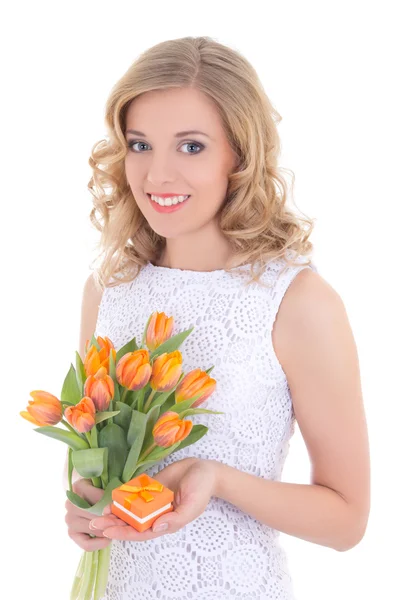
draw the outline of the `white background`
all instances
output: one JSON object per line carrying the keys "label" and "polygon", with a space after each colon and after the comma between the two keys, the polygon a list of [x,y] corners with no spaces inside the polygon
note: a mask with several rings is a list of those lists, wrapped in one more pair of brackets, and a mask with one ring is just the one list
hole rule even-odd
{"label": "white background", "polygon": [[[399,297],[398,292],[399,150],[398,37],[397,2],[254,2],[170,2],[15,2],[2,9],[1,177],[2,335],[2,404],[1,453],[3,501],[2,548],[6,553],[1,586],[11,585],[4,598],[33,598],[66,600],[81,551],[67,536],[62,475],[67,446],[33,432],[33,427],[18,415],[27,406],[30,390],[43,389],[57,395],[78,345],[81,295],[98,235],[90,223],[91,196],[86,187],[91,174],[87,161],[93,144],[104,136],[104,106],[110,89],[141,51],[163,40],[192,35],[208,35],[242,52],[257,70],[268,95],[283,118],[279,127],[283,148],[280,165],[295,172],[294,198],[299,209],[317,221],[311,240],[315,245],[314,260],[322,276],[337,290],[345,302],[358,348],[370,439],[372,470],[372,504],[368,530],[361,544],[344,554],[281,533],[281,542],[287,551],[298,600],[348,600],[356,598],[391,598],[398,595],[399,529],[397,485],[398,465],[399,392],[397,382],[399,367]],[[282,480],[308,484],[311,470],[305,445],[296,426]]]}

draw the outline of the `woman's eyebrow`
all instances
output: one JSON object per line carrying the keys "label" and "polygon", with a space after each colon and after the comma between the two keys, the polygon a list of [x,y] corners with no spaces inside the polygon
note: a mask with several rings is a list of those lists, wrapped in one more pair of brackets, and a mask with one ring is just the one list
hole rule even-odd
{"label": "woman's eyebrow", "polygon": [[[209,138],[209,139],[213,139],[212,137],[207,134],[201,131],[197,130],[186,130],[188,131],[183,131],[176,133],[174,137],[177,138],[184,137],[191,134],[200,134],[205,136]],[[127,128],[126,133],[131,133],[135,135],[144,136],[142,137],[147,137],[146,134],[140,131],[132,129],[128,129]]]}

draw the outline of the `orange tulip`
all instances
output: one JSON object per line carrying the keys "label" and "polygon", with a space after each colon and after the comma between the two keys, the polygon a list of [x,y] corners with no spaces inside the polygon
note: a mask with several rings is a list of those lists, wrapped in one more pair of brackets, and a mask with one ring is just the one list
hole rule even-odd
{"label": "orange tulip", "polygon": [[179,350],[168,353],[164,353],[157,357],[153,363],[152,374],[150,381],[150,385],[153,390],[160,392],[169,391],[176,385],[182,372],[182,356]]}
{"label": "orange tulip", "polygon": [[101,367],[105,367],[109,374],[109,359],[110,351],[112,351],[114,362],[116,358],[116,351],[112,342],[108,337],[103,338],[99,336],[96,339],[101,348],[99,352],[94,344],[89,346],[89,340],[86,341],[85,349],[86,351],[85,357],[83,363],[86,376],[95,375]]}
{"label": "orange tulip", "polygon": [[153,312],[145,332],[147,346],[151,352],[171,337],[174,320],[173,316],[169,317],[163,312]]}
{"label": "orange tulip", "polygon": [[98,411],[105,411],[108,409],[110,402],[114,395],[114,381],[107,373],[106,367],[102,366],[96,373],[95,375],[89,375],[84,384],[84,395],[90,397]]}
{"label": "orange tulip", "polygon": [[126,353],[118,362],[116,368],[116,378],[120,385],[130,390],[138,390],[143,388],[149,381],[152,371],[152,367],[150,363],[150,355],[148,349],[139,349],[135,351]]}
{"label": "orange tulip", "polygon": [[191,405],[191,408],[195,408],[204,402],[213,392],[216,386],[216,380],[212,378],[205,372],[198,368],[191,371],[184,377],[175,390],[175,397],[176,403],[182,402],[194,397],[202,392],[204,393]]}
{"label": "orange tulip", "polygon": [[95,417],[96,409],[95,405],[90,397],[86,396],[74,406],[68,406],[63,413],[67,421],[80,433],[85,433],[92,429],[95,425]]}
{"label": "orange tulip", "polygon": [[59,399],[48,392],[41,390],[35,390],[30,392],[30,396],[34,399],[29,401],[29,405],[27,407],[27,411],[21,411],[20,414],[22,417],[38,426],[55,425],[61,421],[62,417],[62,405]]}
{"label": "orange tulip", "polygon": [[159,446],[165,447],[169,447],[178,442],[181,441],[187,437],[192,429],[193,423],[188,420],[183,420],[179,418],[179,414],[173,411],[167,411],[156,422],[152,431],[155,443]]}

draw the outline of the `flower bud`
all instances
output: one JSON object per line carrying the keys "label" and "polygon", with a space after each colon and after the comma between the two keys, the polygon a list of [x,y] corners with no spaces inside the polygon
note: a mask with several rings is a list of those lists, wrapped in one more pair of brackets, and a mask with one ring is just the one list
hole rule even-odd
{"label": "flower bud", "polygon": [[103,366],[97,371],[95,375],[89,375],[84,384],[84,395],[91,398],[97,411],[105,411],[108,409],[110,402],[114,395],[114,381],[107,373],[107,369]]}
{"label": "flower bud", "polygon": [[158,419],[154,426],[152,431],[155,443],[159,446],[167,448],[180,441],[181,441],[187,437],[192,429],[193,423],[188,420],[183,420],[179,418],[179,414],[173,411],[167,411]]}
{"label": "flower bud", "polygon": [[89,341],[88,339],[85,346],[86,354],[83,363],[86,376],[95,375],[101,367],[104,367],[109,374],[109,361],[110,351],[112,351],[114,362],[116,358],[116,351],[112,342],[108,337],[103,338],[99,336],[96,339],[101,348],[99,352],[94,344],[89,346]]}
{"label": "flower bud", "polygon": [[85,433],[92,429],[95,425],[95,416],[96,408],[91,398],[86,395],[81,401],[74,406],[68,406],[63,413],[67,421],[80,433]]}
{"label": "flower bud", "polygon": [[182,373],[182,356],[179,350],[168,353],[164,353],[157,357],[153,363],[152,374],[150,381],[150,385],[152,389],[159,392],[163,392],[171,390],[177,383]]}
{"label": "flower bud", "polygon": [[59,399],[53,395],[43,390],[35,390],[30,392],[30,396],[34,399],[29,401],[29,404],[26,411],[21,411],[20,414],[22,417],[38,426],[55,425],[61,421],[62,417],[62,405]]}
{"label": "flower bud", "polygon": [[195,408],[204,402],[213,392],[216,386],[216,380],[212,378],[204,371],[199,368],[197,368],[186,374],[177,387],[175,391],[175,399],[177,403],[193,398],[202,392],[202,394],[191,406],[191,408]]}
{"label": "flower bud", "polygon": [[169,317],[163,312],[154,312],[151,316],[145,332],[145,338],[147,346],[151,352],[158,348],[163,343],[171,337],[174,321],[173,316]]}
{"label": "flower bud", "polygon": [[116,377],[119,384],[130,390],[138,390],[143,388],[149,381],[152,371],[152,367],[150,363],[150,355],[148,349],[139,349],[133,352],[129,352],[122,357],[118,362],[116,366]]}

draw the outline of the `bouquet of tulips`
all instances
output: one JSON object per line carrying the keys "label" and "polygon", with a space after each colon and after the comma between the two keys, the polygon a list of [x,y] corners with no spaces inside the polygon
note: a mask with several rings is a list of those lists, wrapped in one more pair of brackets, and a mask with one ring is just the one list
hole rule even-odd
{"label": "bouquet of tulips", "polygon": [[[142,473],[168,455],[194,443],[207,433],[208,428],[200,424],[195,425],[185,417],[201,413],[224,414],[220,412],[198,408],[214,391],[217,381],[209,376],[212,366],[206,372],[198,368],[184,374],[182,370],[182,356],[178,348],[194,328],[172,335],[174,319],[163,313],[154,312],[149,316],[139,348],[134,337],[117,352],[110,338],[92,336],[91,341],[87,340],[83,360],[76,351],[76,366],[71,365],[63,384],[60,400],[48,392],[37,390],[30,392],[32,398],[26,410],[20,412],[21,416],[38,426],[35,431],[68,444],[68,499],[78,507],[100,517],[105,506],[110,503],[112,491]],[[107,583],[110,553],[110,545],[103,549],[83,552],[71,591],[71,600],[98,600],[104,595]],[[104,494],[100,501],[92,506],[72,490],[72,473],[74,468],[81,477],[91,479],[94,486],[104,489]],[[66,428],[55,427],[60,423]]]}

